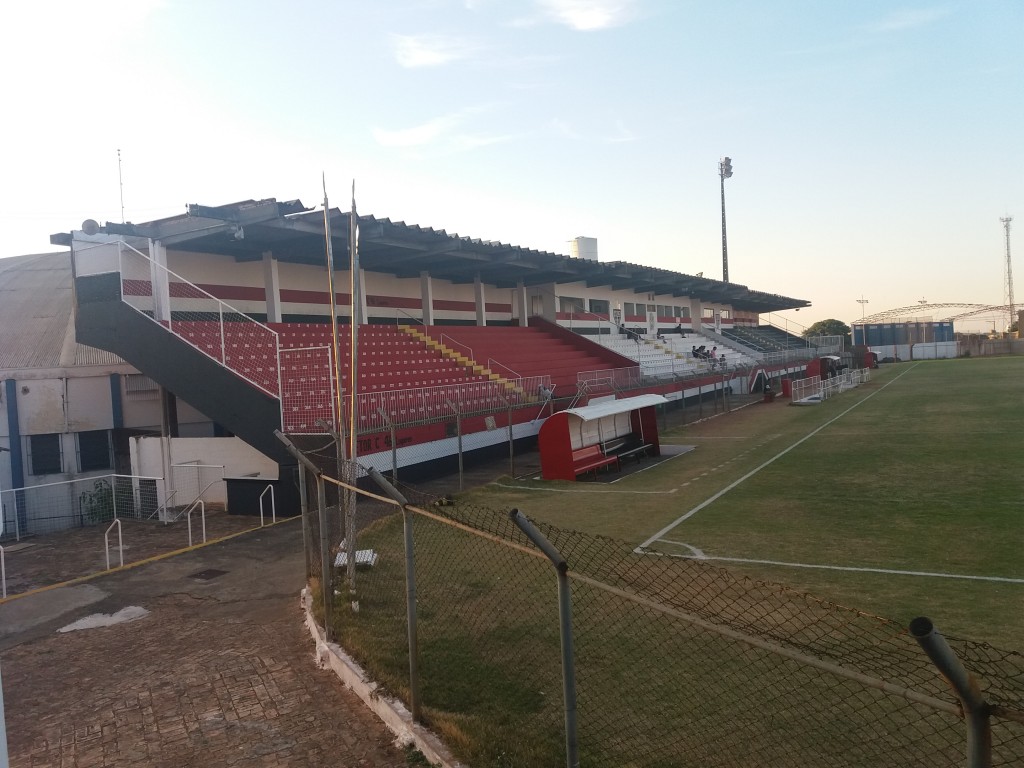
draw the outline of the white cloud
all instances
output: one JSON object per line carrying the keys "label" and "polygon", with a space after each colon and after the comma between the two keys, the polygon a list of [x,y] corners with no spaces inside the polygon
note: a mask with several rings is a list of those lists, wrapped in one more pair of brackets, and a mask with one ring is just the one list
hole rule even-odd
{"label": "white cloud", "polygon": [[619,26],[630,20],[634,14],[635,0],[537,0],[538,5],[547,17],[578,31],[590,31]]}
{"label": "white cloud", "polygon": [[879,32],[891,32],[920,27],[934,22],[950,14],[950,9],[943,7],[936,7],[932,8],[911,9],[892,12],[873,25],[872,29]]}
{"label": "white cloud", "polygon": [[506,133],[490,133],[470,130],[466,125],[472,117],[489,111],[493,104],[467,107],[453,113],[436,117],[418,125],[403,129],[389,130],[378,128],[372,129],[372,135],[379,145],[391,148],[423,148],[431,146],[444,152],[461,152],[510,141],[520,138],[520,134]]}
{"label": "white cloud", "polygon": [[475,50],[474,46],[463,40],[433,35],[394,35],[394,51],[396,59],[401,66],[408,68],[415,68],[437,66],[471,56]]}
{"label": "white cloud", "polygon": [[387,147],[408,147],[421,146],[433,143],[452,131],[463,120],[461,112],[450,115],[437,117],[419,125],[404,129],[390,130],[374,128],[372,134],[375,140],[381,145]]}

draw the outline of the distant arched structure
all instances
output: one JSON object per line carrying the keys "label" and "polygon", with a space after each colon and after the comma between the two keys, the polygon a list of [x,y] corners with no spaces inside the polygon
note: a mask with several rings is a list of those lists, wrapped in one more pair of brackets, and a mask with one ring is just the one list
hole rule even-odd
{"label": "distant arched structure", "polygon": [[1007,314],[1010,310],[1009,306],[963,303],[947,303],[919,304],[895,308],[873,314],[862,319],[859,324],[877,323],[892,321],[902,317],[940,314],[947,315],[944,320],[958,320],[985,314]]}

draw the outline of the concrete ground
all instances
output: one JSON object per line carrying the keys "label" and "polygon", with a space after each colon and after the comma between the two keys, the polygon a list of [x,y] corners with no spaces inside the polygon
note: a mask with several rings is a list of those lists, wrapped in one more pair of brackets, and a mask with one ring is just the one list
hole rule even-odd
{"label": "concrete ground", "polygon": [[[112,766],[310,766],[390,768],[409,764],[383,725],[330,673],[315,668],[312,642],[301,623],[298,595],[304,582],[300,524],[297,519],[257,530],[217,544],[80,583],[39,592],[0,603],[0,657],[11,764],[14,768]],[[57,630],[91,614],[111,614],[136,605],[150,613],[127,623],[61,633]],[[60,552],[43,546],[14,553],[7,558],[60,557]]]}

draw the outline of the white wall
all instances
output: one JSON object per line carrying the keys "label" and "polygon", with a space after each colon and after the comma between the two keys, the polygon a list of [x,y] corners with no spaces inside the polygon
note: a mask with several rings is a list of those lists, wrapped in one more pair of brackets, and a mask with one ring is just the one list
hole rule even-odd
{"label": "white wall", "polygon": [[[270,479],[278,479],[278,467],[276,463],[236,437],[186,438],[170,438],[170,464],[196,461],[201,464],[224,466],[224,477],[238,477],[255,473]],[[131,450],[133,474],[156,477],[163,476],[163,458],[161,437],[131,437]]]}
{"label": "white wall", "polygon": [[[168,483],[167,494],[177,490],[172,506],[191,503],[202,491],[202,497],[207,504],[227,502],[226,484],[216,480],[255,474],[270,481],[278,479],[278,465],[236,437],[181,438],[170,438],[168,464],[171,468],[171,479]],[[164,441],[158,437],[132,437],[130,443],[132,474],[150,477],[164,477]],[[162,483],[158,483],[158,502],[164,504],[165,492]]]}
{"label": "white wall", "polygon": [[911,351],[912,359],[916,360],[939,359],[948,359],[958,357],[958,342],[954,341],[940,342],[920,343],[914,344]]}

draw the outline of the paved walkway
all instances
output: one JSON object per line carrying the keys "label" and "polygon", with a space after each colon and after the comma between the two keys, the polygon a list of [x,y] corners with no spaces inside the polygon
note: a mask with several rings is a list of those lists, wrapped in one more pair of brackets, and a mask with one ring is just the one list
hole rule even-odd
{"label": "paved walkway", "polygon": [[[107,523],[24,537],[21,541],[5,541],[7,588],[8,596],[104,571],[107,567],[105,541],[109,542],[110,564],[115,567],[120,564],[117,527],[105,535]],[[166,525],[158,521],[121,519],[122,558],[126,565],[161,554],[189,547],[189,522],[183,519]],[[224,512],[211,512],[205,516],[206,539],[211,540],[260,526],[259,516],[230,515]],[[191,524],[192,542],[197,544],[203,542],[203,522],[199,514],[194,514]]]}
{"label": "paved walkway", "polygon": [[[179,766],[329,766],[389,768],[408,765],[404,753],[392,746],[393,736],[332,674],[318,670],[313,663],[312,643],[301,624],[298,596],[303,580],[300,525],[296,520],[251,532],[222,543],[71,586],[53,589],[0,603],[0,651],[11,767]],[[59,634],[56,630],[93,613],[111,614],[132,605],[150,612],[132,622]]]}

